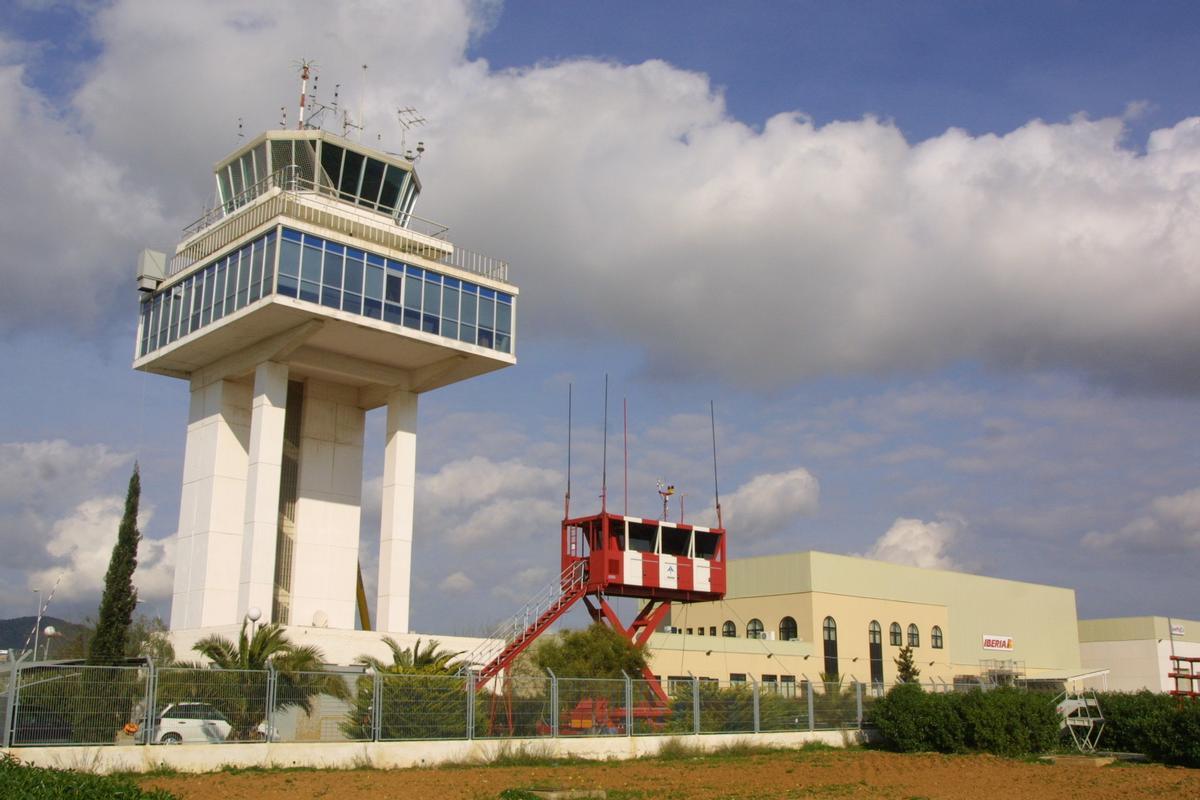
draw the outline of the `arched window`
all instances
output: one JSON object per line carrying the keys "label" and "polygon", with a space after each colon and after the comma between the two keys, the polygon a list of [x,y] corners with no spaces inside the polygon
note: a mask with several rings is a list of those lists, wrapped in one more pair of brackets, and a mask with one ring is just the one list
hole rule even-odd
{"label": "arched window", "polygon": [[942,649],[944,644],[943,639],[943,634],[942,629],[938,626],[934,626],[931,631],[931,646],[935,649]]}
{"label": "arched window", "polygon": [[899,647],[903,644],[902,639],[902,629],[898,622],[892,622],[889,631],[891,645]]}
{"label": "arched window", "polygon": [[908,647],[920,647],[920,636],[918,627],[914,624],[909,624],[907,631],[908,637]]}
{"label": "arched window", "polygon": [[728,620],[723,623],[722,630],[722,636],[732,638],[736,637],[736,627],[734,621]]}
{"label": "arched window", "polygon": [[783,641],[792,641],[798,639],[798,630],[796,621],[791,616],[786,616],[779,622],[779,638]]}
{"label": "arched window", "polygon": [[747,625],[747,637],[751,639],[759,639],[763,638],[764,628],[763,623],[758,618],[752,618]]}
{"label": "arched window", "polygon": [[869,625],[869,646],[868,651],[872,684],[881,686],[883,681],[882,638],[882,628],[878,621],[872,620]]}
{"label": "arched window", "polygon": [[835,620],[831,617],[826,617],[823,622],[823,640],[824,672],[826,680],[835,681],[839,672],[837,632],[837,626]]}

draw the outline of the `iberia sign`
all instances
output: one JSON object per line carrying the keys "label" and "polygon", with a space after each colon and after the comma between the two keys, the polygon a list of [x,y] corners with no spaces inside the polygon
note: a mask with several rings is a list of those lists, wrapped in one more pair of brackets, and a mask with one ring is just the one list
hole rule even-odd
{"label": "iberia sign", "polygon": [[985,635],[982,640],[983,649],[988,650],[1011,651],[1014,649],[1014,639],[1010,636]]}

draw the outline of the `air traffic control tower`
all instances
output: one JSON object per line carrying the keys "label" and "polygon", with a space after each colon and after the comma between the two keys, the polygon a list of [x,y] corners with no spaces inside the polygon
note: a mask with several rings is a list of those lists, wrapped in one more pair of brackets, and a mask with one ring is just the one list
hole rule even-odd
{"label": "air traffic control tower", "polygon": [[[264,622],[354,630],[357,594],[361,598],[360,533],[365,412],[386,405],[387,412],[375,630],[408,633],[418,397],[421,393],[515,364],[516,287],[509,283],[506,263],[458,248],[445,239],[447,229],[412,215],[421,187],[413,158],[388,155],[318,129],[270,131],[238,149],[215,167],[217,206],[190,227],[172,257],[146,250],[139,260],[140,317],[133,368],[190,381],[190,399],[170,626],[173,631],[239,624],[256,607]],[[367,629],[365,602],[358,605]]]}

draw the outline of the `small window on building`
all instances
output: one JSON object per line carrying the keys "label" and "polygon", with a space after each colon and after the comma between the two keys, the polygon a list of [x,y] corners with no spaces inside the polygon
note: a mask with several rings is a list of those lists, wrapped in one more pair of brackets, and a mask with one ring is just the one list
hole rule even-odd
{"label": "small window on building", "polygon": [[760,619],[754,618],[749,621],[747,625],[747,638],[754,639],[759,639],[763,638],[764,628],[763,624]]}
{"label": "small window on building", "polygon": [[736,626],[733,621],[727,620],[722,624],[722,636],[725,637],[732,638],[736,637]]}
{"label": "small window on building", "polygon": [[918,627],[914,624],[909,624],[907,631],[908,635],[908,647],[920,647],[920,636]]}
{"label": "small window on building", "polygon": [[835,620],[831,617],[825,617],[823,624],[823,637],[825,641],[837,642],[837,628]]}
{"label": "small window on building", "polygon": [[935,649],[942,649],[944,644],[942,629],[938,626],[934,626],[931,631],[931,646]]}
{"label": "small window on building", "polygon": [[780,694],[786,697],[796,697],[796,685],[795,676],[791,675],[780,675]]}
{"label": "small window on building", "polygon": [[761,688],[764,693],[776,693],[778,690],[777,676],[773,674],[761,674]]}
{"label": "small window on building", "polygon": [[714,637],[717,636],[717,629],[715,625],[709,627],[709,635]]}
{"label": "small window on building", "polygon": [[692,635],[693,633],[693,628],[691,627],[687,627],[686,630],[686,634],[688,635]]}
{"label": "small window on building", "polygon": [[890,645],[898,647],[902,645],[902,629],[898,622],[893,622],[890,626]]}
{"label": "small window on building", "polygon": [[881,627],[878,621],[872,620],[869,626],[869,644],[881,644]]}
{"label": "small window on building", "polygon": [[729,677],[729,681],[731,685],[743,685],[747,682],[747,677],[745,673],[731,673]]}
{"label": "small window on building", "polygon": [[700,626],[696,628],[696,631],[697,635],[701,636],[705,636],[706,631],[704,626]]}
{"label": "small window on building", "polygon": [[792,641],[798,639],[798,632],[796,620],[790,616],[786,616],[779,622],[779,638],[783,641]]}

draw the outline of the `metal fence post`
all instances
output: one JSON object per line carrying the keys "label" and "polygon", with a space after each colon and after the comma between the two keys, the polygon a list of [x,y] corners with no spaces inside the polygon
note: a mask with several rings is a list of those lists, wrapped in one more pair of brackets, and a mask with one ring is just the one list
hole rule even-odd
{"label": "metal fence post", "polygon": [[13,746],[13,735],[15,724],[14,718],[17,698],[20,672],[19,663],[13,656],[13,651],[9,649],[9,655],[11,667],[10,681],[6,699],[4,718],[4,730],[0,740],[6,748]]}
{"label": "metal fence post", "polygon": [[632,678],[622,669],[625,682],[626,733],[628,737],[633,735],[634,716],[633,709],[633,699]]}
{"label": "metal fence post", "polygon": [[700,733],[700,705],[699,678],[693,675],[693,710],[694,734],[697,735]]}
{"label": "metal fence post", "polygon": [[864,716],[863,711],[863,686],[861,682],[855,682],[856,692],[857,716],[857,726],[860,731],[863,726],[863,720]]}
{"label": "metal fence post", "polygon": [[476,683],[477,677],[475,671],[467,670],[467,689],[468,693],[466,713],[467,711],[467,739],[471,741],[474,737],[475,723],[475,713]]}
{"label": "metal fence post", "polygon": [[813,681],[807,681],[807,699],[808,727],[810,732],[815,730],[814,707]]}
{"label": "metal fence post", "polygon": [[141,722],[142,739],[141,744],[149,745],[152,732],[156,691],[157,669],[152,659],[147,657],[148,670],[144,708],[144,718]]}
{"label": "metal fence post", "polygon": [[371,721],[372,735],[372,741],[381,741],[383,694],[382,675],[377,671],[373,673],[372,684],[372,717]]}
{"label": "metal fence post", "polygon": [[546,670],[550,677],[550,681],[551,733],[552,738],[556,738],[560,735],[559,694],[559,689],[557,677],[550,668]]}
{"label": "metal fence post", "polygon": [[265,741],[271,741],[273,730],[273,710],[275,703],[275,693],[277,678],[277,674],[272,664],[268,661],[267,668],[266,703],[265,714]]}
{"label": "metal fence post", "polygon": [[761,717],[760,694],[760,689],[759,682],[751,678],[752,688],[753,724],[753,729],[756,734],[761,732]]}

